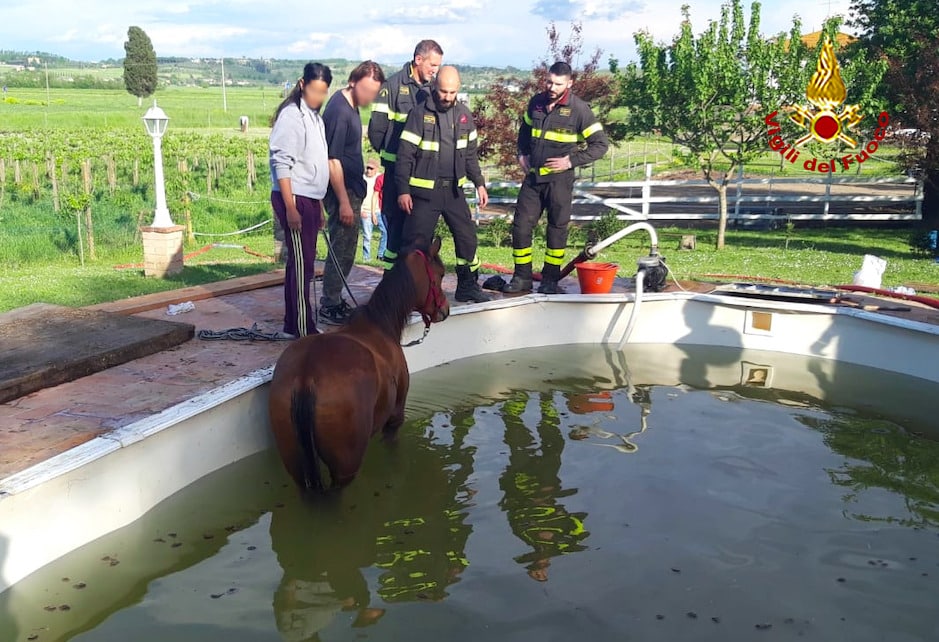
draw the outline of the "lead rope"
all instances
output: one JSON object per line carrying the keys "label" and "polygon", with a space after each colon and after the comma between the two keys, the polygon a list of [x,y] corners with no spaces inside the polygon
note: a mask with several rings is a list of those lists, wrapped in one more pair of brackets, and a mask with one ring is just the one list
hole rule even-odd
{"label": "lead rope", "polygon": [[[425,269],[428,279],[428,292],[425,301],[425,306],[432,298],[435,307],[439,309],[441,302],[437,297],[445,298],[442,292],[434,285],[433,276],[431,272],[429,259],[424,253],[418,250],[424,260]],[[406,344],[402,344],[402,347],[412,347],[421,344],[429,334],[431,323],[431,317],[428,313],[421,311],[420,313],[424,323],[424,330],[421,337]]]}

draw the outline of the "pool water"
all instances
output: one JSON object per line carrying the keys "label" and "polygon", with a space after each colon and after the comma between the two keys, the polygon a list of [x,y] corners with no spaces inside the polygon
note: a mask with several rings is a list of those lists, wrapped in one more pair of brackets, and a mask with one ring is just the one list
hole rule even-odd
{"label": "pool water", "polygon": [[0,596],[0,639],[102,641],[517,640],[853,640],[939,640],[939,444],[931,438],[930,383],[865,369],[775,354],[694,348],[631,348],[621,355],[595,345],[510,352],[467,360],[414,375],[408,421],[394,446],[373,441],[359,478],[339,495],[311,502],[300,499],[272,450],[233,464],[172,497],[137,522],[57,561]]}

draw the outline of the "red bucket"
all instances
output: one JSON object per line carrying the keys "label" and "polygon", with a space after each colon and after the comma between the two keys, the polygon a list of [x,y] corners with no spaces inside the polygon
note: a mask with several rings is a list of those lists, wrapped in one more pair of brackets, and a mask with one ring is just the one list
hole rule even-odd
{"label": "red bucket", "polygon": [[614,263],[594,263],[584,262],[576,264],[576,269],[581,292],[584,294],[601,294],[611,292],[615,277],[618,269],[618,265]]}

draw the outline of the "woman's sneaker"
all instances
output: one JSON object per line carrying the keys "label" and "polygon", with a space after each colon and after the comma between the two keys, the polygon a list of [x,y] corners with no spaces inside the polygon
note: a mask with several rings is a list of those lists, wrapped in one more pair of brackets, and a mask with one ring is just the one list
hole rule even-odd
{"label": "woman's sneaker", "polygon": [[354,309],[343,299],[340,303],[332,306],[322,306],[319,310],[319,320],[323,323],[329,325],[345,325],[350,319]]}

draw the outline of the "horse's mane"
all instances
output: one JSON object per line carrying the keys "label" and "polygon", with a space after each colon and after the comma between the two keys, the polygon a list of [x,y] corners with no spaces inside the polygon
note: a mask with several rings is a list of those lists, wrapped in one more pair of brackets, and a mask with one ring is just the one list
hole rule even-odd
{"label": "horse's mane", "polygon": [[386,272],[366,305],[356,311],[357,314],[364,314],[366,318],[379,327],[384,333],[398,341],[413,309],[416,295],[416,287],[412,276],[405,263],[407,255],[417,250],[429,251],[421,244],[407,248],[400,256],[393,268]]}

